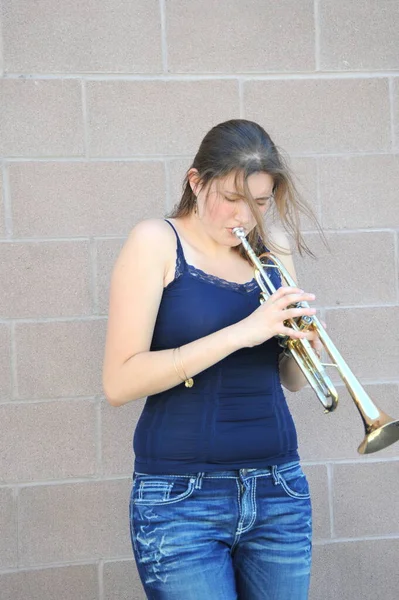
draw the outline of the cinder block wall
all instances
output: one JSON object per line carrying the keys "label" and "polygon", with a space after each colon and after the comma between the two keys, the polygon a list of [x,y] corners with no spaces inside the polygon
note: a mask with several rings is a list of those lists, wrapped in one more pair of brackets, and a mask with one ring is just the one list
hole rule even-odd
{"label": "cinder block wall", "polygon": [[[1,79],[0,126],[2,197],[0,204],[0,532],[0,593],[2,600],[123,600],[144,598],[132,561],[127,514],[132,465],[131,436],[143,402],[137,401],[118,410],[107,405],[101,391],[101,370],[111,267],[130,228],[143,217],[161,215],[178,200],[182,175],[206,130],[227,118],[243,117],[259,121],[290,155],[303,192],[317,211],[333,250],[330,255],[305,221],[306,236],[320,260],[296,260],[302,286],[316,293],[319,308],[338,347],[377,404],[399,418],[399,298],[398,293],[399,171],[399,5],[397,0],[252,0],[184,0],[88,0],[82,3],[51,0],[2,0],[3,75]],[[393,600],[397,598],[399,545],[399,445],[363,459],[355,451],[363,436],[363,424],[343,387],[339,410],[327,416],[311,391],[288,397],[299,428],[302,458],[313,489],[315,534],[312,600]]]}

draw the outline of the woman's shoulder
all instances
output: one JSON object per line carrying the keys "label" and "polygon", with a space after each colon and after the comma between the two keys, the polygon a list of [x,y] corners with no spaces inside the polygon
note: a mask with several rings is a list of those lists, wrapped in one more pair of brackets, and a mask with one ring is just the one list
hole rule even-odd
{"label": "woman's shoulder", "polygon": [[289,243],[289,238],[286,232],[282,227],[277,224],[273,224],[268,227],[267,234],[269,240],[276,246],[280,248],[285,251],[291,252],[290,241]]}
{"label": "woman's shoulder", "polygon": [[150,268],[157,265],[165,268],[171,259],[176,245],[174,232],[168,223],[162,219],[153,218],[140,221],[130,230],[116,262],[116,266],[139,264],[146,265]]}
{"label": "woman's shoulder", "polygon": [[128,246],[132,246],[150,250],[153,252],[158,246],[162,254],[166,248],[165,247],[173,249],[176,244],[176,237],[172,228],[165,219],[157,218],[150,218],[138,222],[129,232],[126,243]]}
{"label": "woman's shoulder", "polygon": [[145,239],[152,238],[158,236],[164,237],[172,231],[172,229],[166,220],[161,218],[148,218],[140,221],[134,225],[130,231],[129,236],[133,236],[147,238]]}
{"label": "woman's shoulder", "polygon": [[274,250],[273,253],[282,263],[294,280],[297,281],[297,277],[293,259],[291,246],[289,237],[286,231],[277,225],[274,225],[269,228],[268,233],[273,244],[276,246],[277,250]]}

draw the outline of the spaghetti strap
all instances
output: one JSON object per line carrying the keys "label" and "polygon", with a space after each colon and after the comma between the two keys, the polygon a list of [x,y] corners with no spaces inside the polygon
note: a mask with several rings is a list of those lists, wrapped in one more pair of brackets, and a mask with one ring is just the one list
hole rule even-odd
{"label": "spaghetti strap", "polygon": [[169,220],[165,219],[164,219],[166,223],[168,223],[171,227],[175,233],[176,237],[178,241],[179,243],[180,241],[179,236],[176,229],[172,223]]}
{"label": "spaghetti strap", "polygon": [[175,227],[174,226],[169,220],[165,219],[165,220],[172,228],[176,236],[177,242],[177,252],[184,261],[184,256],[182,247],[181,243],[180,238]]}
{"label": "spaghetti strap", "polygon": [[177,243],[176,254],[176,259],[175,280],[179,277],[185,269],[186,263],[180,239],[176,229],[172,223],[169,220],[165,219],[163,220],[170,225],[173,230],[175,234]]}

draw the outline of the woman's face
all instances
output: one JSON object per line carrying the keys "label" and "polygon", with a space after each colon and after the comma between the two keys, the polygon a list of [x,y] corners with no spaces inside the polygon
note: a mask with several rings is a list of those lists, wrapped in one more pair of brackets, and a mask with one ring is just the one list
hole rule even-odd
{"label": "woman's face", "polygon": [[[247,234],[255,227],[256,221],[247,202],[235,185],[235,172],[223,178],[213,181],[209,189],[208,197],[206,199],[206,190],[200,191],[197,199],[198,211],[198,216],[208,233],[220,244],[234,246],[241,243],[231,230],[236,227],[242,227]],[[268,173],[258,172],[249,176],[247,180],[248,188],[257,204],[262,217],[267,210],[273,197],[273,189],[274,183],[273,179]]]}

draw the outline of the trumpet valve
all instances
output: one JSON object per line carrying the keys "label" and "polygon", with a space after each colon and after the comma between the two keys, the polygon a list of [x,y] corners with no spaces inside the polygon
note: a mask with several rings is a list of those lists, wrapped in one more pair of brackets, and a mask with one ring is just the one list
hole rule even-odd
{"label": "trumpet valve", "polygon": [[310,329],[313,323],[313,320],[311,316],[308,316],[306,315],[299,318],[299,322],[297,324],[302,331]]}

